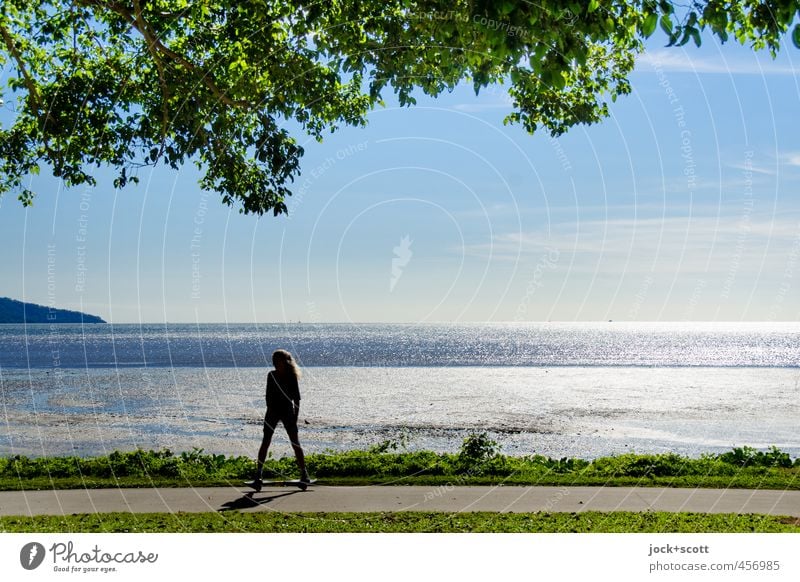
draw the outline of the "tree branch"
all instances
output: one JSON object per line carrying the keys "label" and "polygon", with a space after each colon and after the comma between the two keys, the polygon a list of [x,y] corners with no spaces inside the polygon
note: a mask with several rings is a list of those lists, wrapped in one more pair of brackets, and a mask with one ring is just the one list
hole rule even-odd
{"label": "tree branch", "polygon": [[142,16],[140,0],[134,0],[135,18],[145,38],[148,50],[153,58],[157,69],[163,97],[162,108],[162,120],[161,143],[158,158],[163,154],[169,122],[169,111],[168,107],[169,95],[169,89],[166,80],[163,63],[159,55],[155,49],[155,37]]}
{"label": "tree branch", "polygon": [[[207,88],[223,103],[233,107],[250,109],[254,106],[250,100],[233,100],[215,84],[209,73],[191,62],[185,57],[173,51],[164,45],[150,30],[139,9],[138,19],[127,7],[115,2],[100,2],[96,0],[76,0],[80,4],[86,6],[92,6],[100,9],[107,8],[120,15],[151,44],[155,50],[199,76]],[[138,0],[134,0],[135,5],[138,5]]]}
{"label": "tree branch", "polygon": [[35,82],[28,72],[23,59],[17,48],[13,38],[9,32],[1,22],[0,25],[0,34],[3,38],[5,44],[16,63],[18,68],[24,79],[30,96],[34,104],[37,115],[41,113],[41,100]]}

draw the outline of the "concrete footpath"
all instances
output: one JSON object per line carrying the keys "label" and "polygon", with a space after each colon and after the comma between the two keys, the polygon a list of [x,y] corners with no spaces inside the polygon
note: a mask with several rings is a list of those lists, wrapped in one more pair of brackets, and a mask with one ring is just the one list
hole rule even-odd
{"label": "concrete footpath", "polygon": [[753,513],[800,517],[800,491],[649,488],[627,487],[425,486],[376,486],[340,487],[315,485],[305,492],[292,487],[268,486],[257,494],[244,485],[240,487],[227,487],[183,489],[111,489],[14,492],[0,492],[0,515],[65,515],[79,513],[129,512],[134,513],[161,512],[272,511],[287,512],[364,512],[369,511],[512,512],[652,511],[748,514]]}

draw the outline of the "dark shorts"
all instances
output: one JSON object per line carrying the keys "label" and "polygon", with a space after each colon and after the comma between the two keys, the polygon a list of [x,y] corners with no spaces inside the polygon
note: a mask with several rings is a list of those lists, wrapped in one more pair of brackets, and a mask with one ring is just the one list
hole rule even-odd
{"label": "dark shorts", "polygon": [[299,406],[291,407],[279,406],[269,406],[264,417],[264,424],[263,428],[264,432],[274,432],[278,422],[282,422],[287,432],[297,432],[297,421],[299,413]]}

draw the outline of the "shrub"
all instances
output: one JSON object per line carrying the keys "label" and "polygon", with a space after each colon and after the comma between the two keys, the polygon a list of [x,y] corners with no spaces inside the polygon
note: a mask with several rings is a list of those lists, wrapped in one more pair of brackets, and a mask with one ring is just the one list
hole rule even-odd
{"label": "shrub", "polygon": [[8,463],[6,467],[5,474],[10,477],[17,478],[25,478],[40,476],[40,469],[35,462],[35,461],[23,455],[14,455],[8,459]]}
{"label": "shrub", "polygon": [[751,447],[745,446],[746,447],[735,448],[730,452],[719,454],[718,459],[723,462],[740,467],[774,467],[791,468],[797,461],[793,462],[789,454],[782,451],[778,448],[774,446],[770,447],[766,452],[759,451]]}
{"label": "shrub", "polygon": [[690,474],[689,466],[690,460],[671,453],[663,455],[640,455],[629,453],[617,456],[597,459],[591,464],[590,470],[595,473],[606,476],[652,477],[675,476]]}
{"label": "shrub", "polygon": [[568,458],[565,457],[558,460],[548,458],[546,465],[550,471],[561,474],[579,472],[588,466],[590,464],[582,459]]}
{"label": "shrub", "polygon": [[386,453],[392,451],[406,451],[409,443],[409,436],[406,432],[402,432],[396,439],[386,439],[375,445],[369,447],[368,452],[375,453]]}
{"label": "shrub", "polygon": [[487,464],[499,455],[499,446],[497,442],[489,438],[486,432],[471,434],[464,439],[458,457],[458,465],[460,470],[473,474],[480,474],[488,468]]}

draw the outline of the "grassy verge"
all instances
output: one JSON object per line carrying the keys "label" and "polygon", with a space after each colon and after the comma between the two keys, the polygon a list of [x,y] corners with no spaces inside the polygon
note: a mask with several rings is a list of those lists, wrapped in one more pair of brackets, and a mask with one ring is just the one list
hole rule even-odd
{"label": "grassy verge", "polygon": [[603,513],[593,512],[567,514],[559,513],[462,513],[451,514],[412,512],[390,513],[308,513],[298,514],[271,512],[245,513],[232,512],[228,513],[131,514],[123,513],[74,515],[70,516],[0,517],[0,532],[71,533],[75,532],[188,533],[227,533],[242,532],[265,533],[394,533],[619,533],[675,533],[698,532],[707,533],[800,532],[800,524],[796,519],[754,515],[705,514],[652,512],[648,513],[622,512]]}
{"label": "grassy verge", "polygon": [[[307,463],[313,476],[328,485],[382,484],[427,485],[471,485],[476,484],[545,485],[646,486],[772,489],[800,489],[800,461],[774,447],[763,452],[744,446],[726,453],[690,458],[672,454],[651,455],[627,454],[591,460],[550,458],[539,455],[513,457],[499,454],[498,445],[484,434],[468,436],[458,454],[438,453],[427,451],[401,451],[398,442],[385,442],[365,451],[334,452],[308,455]],[[255,464],[251,458],[206,454],[201,450],[176,454],[168,450],[138,452],[114,452],[107,456],[94,458],[65,457],[31,458],[20,456],[0,458],[0,490],[19,490],[118,487],[183,487],[239,485],[253,475]],[[265,466],[265,478],[291,478],[297,474],[293,458],[270,459]]]}

